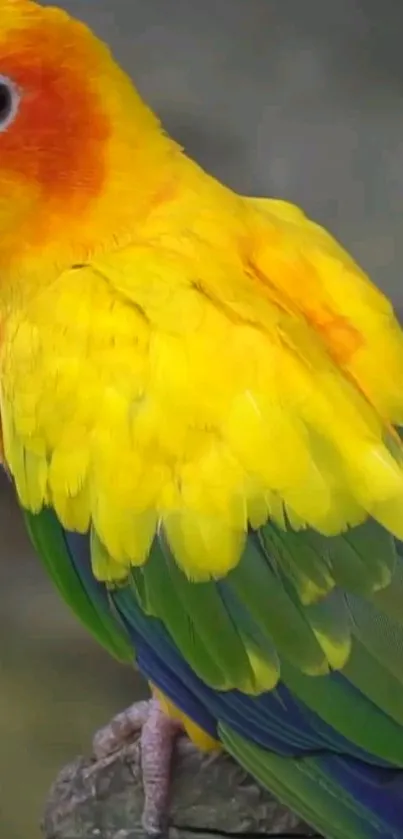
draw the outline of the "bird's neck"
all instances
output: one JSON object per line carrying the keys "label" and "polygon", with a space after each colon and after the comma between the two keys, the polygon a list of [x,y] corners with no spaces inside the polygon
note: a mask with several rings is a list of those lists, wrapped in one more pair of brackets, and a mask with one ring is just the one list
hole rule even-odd
{"label": "bird's neck", "polygon": [[180,148],[161,132],[153,131],[148,143],[124,142],[112,145],[107,174],[101,192],[90,202],[85,202],[78,183],[68,204],[59,202],[33,214],[28,211],[21,224],[11,217],[9,207],[4,207],[4,213],[9,215],[9,234],[5,227],[0,245],[0,318],[6,308],[10,309],[51,282],[64,270],[73,265],[87,263],[101,253],[120,247],[135,240],[138,228],[146,217],[160,205],[169,202],[178,190],[184,159]]}

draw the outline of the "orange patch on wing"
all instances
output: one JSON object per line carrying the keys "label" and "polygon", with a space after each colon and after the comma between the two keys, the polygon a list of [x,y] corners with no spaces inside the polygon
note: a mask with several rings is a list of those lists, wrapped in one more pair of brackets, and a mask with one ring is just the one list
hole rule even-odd
{"label": "orange patch on wing", "polygon": [[[252,270],[265,287],[270,290],[270,299],[281,309],[291,312],[297,309],[321,337],[330,356],[339,364],[343,366],[348,364],[356,353],[364,345],[364,337],[349,319],[335,311],[321,300],[317,300],[318,287],[308,291],[303,295],[299,294],[297,288],[290,283],[290,291],[286,290],[283,283],[280,287],[276,280],[265,274],[256,264],[251,262]],[[311,299],[315,299],[315,306],[310,303]]]}
{"label": "orange patch on wing", "polygon": [[311,311],[307,305],[305,313],[307,320],[321,335],[327,347],[329,352],[336,362],[342,365],[347,365],[357,351],[363,345],[364,341],[363,337],[359,331],[354,327],[348,319],[324,308],[320,310]]}
{"label": "orange patch on wing", "polygon": [[18,114],[13,124],[0,137],[0,154],[2,168],[42,189],[45,199],[71,205],[77,212],[102,190],[105,177],[105,145],[110,135],[110,126],[90,85],[91,71],[96,74],[96,55],[91,68],[91,51],[87,48],[86,62],[83,61],[83,45],[77,37],[79,30],[71,28],[71,43],[66,37],[66,25],[59,24],[59,30],[53,19],[48,27],[43,19],[37,25],[10,33],[5,42],[0,44],[1,73],[11,78],[20,90],[21,100]]}

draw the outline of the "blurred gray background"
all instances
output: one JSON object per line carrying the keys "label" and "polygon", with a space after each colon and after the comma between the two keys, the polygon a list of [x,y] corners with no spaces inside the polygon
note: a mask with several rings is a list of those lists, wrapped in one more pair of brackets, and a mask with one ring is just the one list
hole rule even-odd
{"label": "blurred gray background", "polygon": [[[183,0],[67,0],[60,5],[89,22],[103,38],[107,39],[149,103],[157,110],[169,130],[195,158],[233,188],[248,193],[277,195],[297,202],[341,239],[399,306],[403,304],[403,54],[402,47],[403,5],[399,0]],[[133,673],[115,664],[83,633],[54,594],[28,544],[8,485],[0,484],[0,836],[5,839],[39,839],[39,820],[45,792],[59,767],[77,752],[88,749],[92,730],[145,689]]]}

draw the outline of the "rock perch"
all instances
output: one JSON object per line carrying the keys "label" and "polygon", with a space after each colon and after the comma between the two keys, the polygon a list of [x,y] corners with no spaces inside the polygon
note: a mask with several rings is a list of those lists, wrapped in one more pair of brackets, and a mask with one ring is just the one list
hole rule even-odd
{"label": "rock perch", "polygon": [[[208,839],[241,836],[255,839],[266,836],[287,837],[312,837],[317,835],[294,815],[280,804],[227,756],[200,755],[185,738],[178,742],[174,767],[170,814],[169,839]],[[139,744],[135,742],[109,758],[97,762],[80,757],[62,770],[54,783],[47,800],[42,827],[44,839],[143,839],[144,833],[140,822],[143,805]]]}

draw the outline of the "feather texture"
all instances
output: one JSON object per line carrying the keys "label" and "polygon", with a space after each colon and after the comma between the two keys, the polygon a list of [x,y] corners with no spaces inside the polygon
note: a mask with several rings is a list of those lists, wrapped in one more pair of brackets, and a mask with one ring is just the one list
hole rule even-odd
{"label": "feather texture", "polygon": [[[131,640],[140,669],[161,693],[168,711],[183,718],[190,734],[201,747],[214,748],[218,737],[229,751],[276,794],[331,839],[347,836],[393,839],[400,836],[400,813],[403,806],[403,779],[396,770],[403,765],[402,685],[403,659],[399,637],[398,615],[383,602],[383,611],[362,597],[337,590],[350,614],[351,654],[339,673],[313,676],[305,672],[304,660],[280,654],[276,664],[280,676],[275,686],[253,670],[253,649],[267,663],[280,643],[283,631],[279,624],[270,636],[260,623],[259,606],[255,609],[252,600],[246,612],[232,579],[238,572],[238,568],[218,583],[193,583],[178,569],[166,543],[154,546],[149,562],[141,569],[134,569],[129,581],[111,589],[96,580],[92,568],[90,537],[65,532],[51,511],[28,517],[29,528],[46,563],[52,558],[49,569],[62,594],[94,632],[94,622],[70,592],[69,579],[79,580],[85,603],[96,604],[98,638],[110,650],[129,661],[127,640],[113,650],[109,633],[98,632],[98,625],[114,627],[113,635]],[[268,565],[270,557],[251,532],[248,541]],[[398,557],[390,586],[402,579],[403,558]],[[304,616],[316,605],[304,607],[290,588],[290,594]],[[320,603],[324,612],[334,610],[326,595]],[[68,562],[61,562],[54,545],[61,545]],[[262,577],[251,574],[252,583],[262,590]],[[386,547],[395,552],[385,532],[385,561],[389,564]],[[250,554],[248,545],[239,567],[247,566]],[[329,642],[333,642],[333,620],[328,618]],[[364,534],[357,535],[357,545],[365,545]],[[282,542],[287,546],[287,531],[281,531]],[[299,637],[294,635],[295,649],[299,650]],[[290,532],[290,543],[294,545],[294,534]],[[163,585],[165,596],[157,595]],[[289,616],[284,612],[284,628]],[[254,671],[257,681],[249,681]]]}
{"label": "feather texture", "polygon": [[0,406],[5,463],[13,478],[31,538],[60,593],[99,641],[120,660],[136,663],[160,695],[168,712],[181,715],[192,737],[207,748],[219,742],[264,783],[330,839],[401,839],[403,835],[403,629],[402,625],[403,561],[392,537],[403,538],[403,444],[397,428],[403,424],[403,336],[391,306],[339,244],[298,209],[282,201],[240,197],[208,176],[167,136],[106,49],[87,28],[60,11],[25,0],[1,0],[0,75],[20,94],[6,131],[0,131]]}
{"label": "feather texture", "polygon": [[[148,272],[147,253],[128,248],[112,262],[98,260],[95,266],[62,274],[45,293],[7,319],[2,350],[3,374],[0,397],[6,460],[14,477],[22,505],[35,511],[51,503],[65,526],[85,533],[91,519],[97,536],[121,569],[98,568],[100,576],[122,578],[130,566],[144,563],[159,521],[180,567],[194,580],[222,576],[240,560],[248,521],[262,525],[268,518],[280,525],[285,515],[297,529],[310,525],[324,535],[334,535],[362,522],[370,513],[394,533],[401,536],[403,477],[400,442],[393,438],[389,426],[329,356],[316,333],[295,313],[285,313],[270,300],[273,319],[272,331],[261,321],[260,308],[265,299],[264,288],[256,286],[256,325],[246,322],[251,313],[223,312],[220,301],[211,300],[208,275],[204,290],[192,292],[199,311],[198,325],[185,312],[175,315],[173,334],[159,320],[158,312],[165,313],[165,281],[174,269],[178,298],[187,299],[190,278],[186,261],[179,253],[173,266],[161,252],[152,301],[143,301],[135,287],[130,291],[128,278]],[[310,600],[330,586],[329,569],[323,562],[304,597]],[[226,265],[227,275],[234,275],[233,296],[238,294],[236,266]],[[294,563],[294,577],[302,572]]]}

